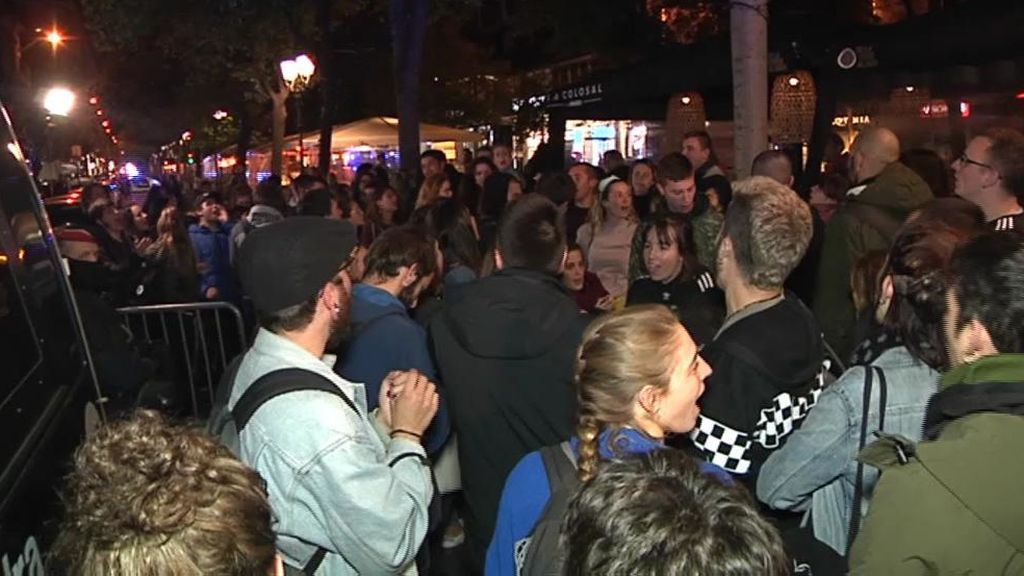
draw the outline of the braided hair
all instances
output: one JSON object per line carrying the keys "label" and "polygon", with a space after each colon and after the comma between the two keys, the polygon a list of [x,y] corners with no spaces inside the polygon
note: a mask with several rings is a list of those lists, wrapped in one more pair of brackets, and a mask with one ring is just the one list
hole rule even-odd
{"label": "braided hair", "polygon": [[628,308],[602,317],[591,324],[585,333],[577,354],[575,377],[579,406],[577,433],[579,440],[578,471],[582,482],[594,477],[600,459],[599,448],[599,437],[605,430],[614,433],[633,423],[634,409],[638,395],[645,386],[650,385],[667,391],[674,366],[675,353],[685,333],[674,314],[663,305],[643,305]]}

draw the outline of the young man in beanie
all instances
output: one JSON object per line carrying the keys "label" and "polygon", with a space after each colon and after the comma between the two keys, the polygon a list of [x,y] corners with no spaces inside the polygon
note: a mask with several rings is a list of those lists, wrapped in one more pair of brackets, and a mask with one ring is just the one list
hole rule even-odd
{"label": "young man in beanie", "polygon": [[251,231],[239,253],[239,276],[259,315],[261,327],[253,345],[240,363],[227,406],[231,410],[256,379],[282,368],[300,368],[313,380],[328,381],[341,392],[305,389],[276,396],[260,407],[238,434],[240,458],[264,476],[277,519],[278,546],[286,563],[310,573],[333,575],[415,573],[414,559],[427,531],[427,508],[432,495],[430,471],[420,439],[437,410],[438,398],[433,384],[417,372],[390,373],[381,385],[379,410],[368,414],[365,386],[344,380],[332,370],[334,359],[325,353],[348,329],[352,286],[348,273],[357,245],[355,230],[349,223],[314,217],[295,217]]}

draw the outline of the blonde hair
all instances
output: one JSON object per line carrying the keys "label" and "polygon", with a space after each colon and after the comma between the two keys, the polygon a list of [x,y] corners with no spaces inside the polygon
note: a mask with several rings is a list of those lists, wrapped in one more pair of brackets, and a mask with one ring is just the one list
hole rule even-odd
{"label": "blonde hair", "polygon": [[578,469],[581,482],[593,477],[599,460],[598,437],[604,429],[619,429],[631,423],[637,395],[648,384],[667,391],[674,366],[675,353],[684,330],[676,317],[666,306],[654,304],[630,307],[607,315],[592,323],[585,332],[577,355],[575,377],[579,406],[577,432],[579,439]]}

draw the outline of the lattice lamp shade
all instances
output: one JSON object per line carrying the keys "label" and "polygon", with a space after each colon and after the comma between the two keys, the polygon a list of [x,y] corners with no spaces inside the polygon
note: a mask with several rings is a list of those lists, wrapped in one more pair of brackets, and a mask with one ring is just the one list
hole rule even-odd
{"label": "lattice lamp shade", "polygon": [[814,80],[809,71],[796,71],[776,76],[773,83],[770,107],[770,132],[772,142],[776,144],[796,144],[809,141],[812,133],[816,101],[816,92]]}
{"label": "lattice lamp shade", "polygon": [[704,130],[706,126],[706,112],[703,98],[700,94],[691,92],[673,94],[669,99],[666,109],[666,119],[663,137],[662,149],[665,153],[681,151],[682,147],[683,135],[687,132],[697,130]]}

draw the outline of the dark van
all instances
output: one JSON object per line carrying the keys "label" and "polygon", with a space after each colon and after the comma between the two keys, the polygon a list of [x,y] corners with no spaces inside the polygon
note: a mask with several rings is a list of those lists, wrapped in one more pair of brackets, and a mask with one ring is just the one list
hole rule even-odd
{"label": "dark van", "polygon": [[58,251],[43,204],[30,176],[6,111],[0,108],[0,570],[3,575],[43,575],[43,554],[54,537],[55,521],[59,511],[58,489],[69,467],[69,458],[87,433],[106,420],[84,335],[63,262]]}

